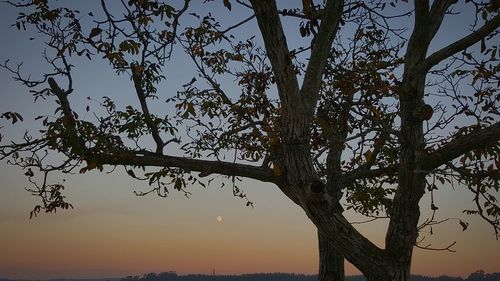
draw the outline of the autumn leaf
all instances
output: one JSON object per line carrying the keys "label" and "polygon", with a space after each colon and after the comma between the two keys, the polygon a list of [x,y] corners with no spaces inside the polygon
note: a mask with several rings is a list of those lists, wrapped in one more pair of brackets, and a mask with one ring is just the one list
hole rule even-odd
{"label": "autumn leaf", "polygon": [[25,175],[29,177],[33,177],[34,175],[33,170],[32,172],[31,168],[28,168],[28,171],[23,175]]}
{"label": "autumn leaf", "polygon": [[174,185],[174,189],[179,190],[179,192],[182,188],[182,182],[181,178],[177,178]]}
{"label": "autumn leaf", "polygon": [[196,117],[196,114],[193,103],[187,103],[187,107],[186,112],[187,113],[191,114],[193,117]]}
{"label": "autumn leaf", "polygon": [[134,178],[136,178],[136,176],[133,170],[127,170],[128,175],[129,175]]}
{"label": "autumn leaf", "polygon": [[231,11],[231,4],[229,0],[223,0],[223,3],[226,8],[230,11]]}
{"label": "autumn leaf", "polygon": [[14,124],[18,121],[23,121],[23,118],[19,113],[15,112],[9,112],[11,111],[3,113],[0,116],[0,118],[4,118],[8,120],[12,119],[12,124]]}
{"label": "autumn leaf", "polygon": [[92,38],[99,35],[99,33],[100,35],[102,31],[103,30],[97,27],[96,27],[92,29],[90,33],[89,38]]}
{"label": "autumn leaf", "polygon": [[367,162],[372,162],[373,160],[373,152],[369,150],[370,151],[365,152],[364,156],[365,156]]}
{"label": "autumn leaf", "polygon": [[468,227],[468,223],[461,220],[459,222],[463,229],[461,230],[465,231]]}

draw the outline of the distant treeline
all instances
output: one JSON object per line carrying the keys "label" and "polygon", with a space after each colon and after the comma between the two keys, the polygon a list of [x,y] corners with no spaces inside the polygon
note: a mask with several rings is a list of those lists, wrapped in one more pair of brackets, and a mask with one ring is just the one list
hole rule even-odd
{"label": "distant treeline", "polygon": [[[139,276],[129,276],[122,278],[82,279],[57,279],[45,280],[48,281],[317,281],[317,275],[292,274],[286,273],[267,273],[255,274],[233,275],[217,275],[213,276],[207,275],[177,275],[176,272],[171,271],[157,274],[155,273],[150,273]],[[500,273],[486,273],[480,270],[471,274],[466,278],[444,276],[436,277],[429,277],[417,275],[413,275],[410,280],[413,281],[500,281]],[[365,281],[366,279],[362,276],[348,276],[345,281]],[[4,279],[0,278],[0,281],[35,281],[33,280],[20,280]]]}
{"label": "distant treeline", "polygon": [[[292,274],[286,273],[268,273],[254,274],[232,275],[217,275],[213,276],[207,275],[177,275],[176,272],[171,271],[157,274],[155,273],[150,273],[139,276],[127,276],[119,281],[317,281],[317,275]],[[413,281],[500,281],[500,273],[486,273],[480,270],[471,274],[470,276],[465,279],[458,277],[441,276],[439,277],[429,277],[417,275],[413,275],[410,280]],[[366,279],[362,276],[348,276],[345,281],[365,281]]]}

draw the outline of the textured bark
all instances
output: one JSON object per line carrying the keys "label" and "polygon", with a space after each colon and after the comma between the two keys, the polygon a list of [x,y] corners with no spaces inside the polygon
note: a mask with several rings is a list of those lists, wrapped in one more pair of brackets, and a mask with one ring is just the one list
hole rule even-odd
{"label": "textured bark", "polygon": [[425,192],[425,174],[422,169],[421,164],[425,142],[423,132],[423,121],[413,115],[414,109],[426,104],[423,100],[424,95],[426,72],[419,69],[419,65],[425,58],[430,42],[437,31],[447,9],[454,1],[438,1],[434,2],[430,12],[427,1],[415,1],[415,20],[414,29],[409,41],[405,59],[405,66],[403,76],[402,87],[400,92],[401,124],[401,149],[398,173],[398,187],[395,193],[389,226],[386,237],[386,251],[387,257],[391,262],[389,267],[381,274],[375,272],[368,274],[372,280],[409,280],[413,248],[418,235],[417,227],[420,216],[419,202]]}
{"label": "textured bark", "polygon": [[489,147],[496,144],[500,139],[500,121],[488,127],[475,131],[465,136],[460,136],[447,143],[429,154],[423,155],[421,163],[423,170],[431,170],[436,168],[472,150],[485,147]]}
{"label": "textured bark", "polygon": [[342,254],[334,248],[332,244],[327,237],[318,232],[319,261],[319,266],[318,281],[343,281],[345,277],[344,266],[344,258]]}
{"label": "textured bark", "polygon": [[381,271],[388,266],[386,258],[383,250],[379,248],[357,231],[346,219],[342,214],[342,206],[337,202],[332,203],[326,195],[322,194],[312,194],[308,198],[307,205],[303,207],[310,219],[318,228],[333,244],[338,251],[345,255],[345,258],[364,273]]}

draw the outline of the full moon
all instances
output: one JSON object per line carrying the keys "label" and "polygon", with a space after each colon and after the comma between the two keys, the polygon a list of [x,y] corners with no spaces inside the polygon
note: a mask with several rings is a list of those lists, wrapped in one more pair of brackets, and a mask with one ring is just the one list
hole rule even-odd
{"label": "full moon", "polygon": [[216,217],[216,219],[218,223],[222,223],[223,221],[223,219],[220,215]]}

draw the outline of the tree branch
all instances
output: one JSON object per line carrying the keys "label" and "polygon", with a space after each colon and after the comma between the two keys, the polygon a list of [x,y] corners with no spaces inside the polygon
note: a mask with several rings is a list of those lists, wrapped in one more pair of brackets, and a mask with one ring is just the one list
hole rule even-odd
{"label": "tree branch", "polygon": [[430,10],[429,15],[428,28],[430,29],[429,32],[432,36],[431,39],[436,34],[447,12],[451,5],[455,4],[459,0],[443,0],[439,1],[434,1]]}
{"label": "tree branch", "polygon": [[67,93],[62,90],[53,79],[49,77],[48,81],[52,90],[57,96],[60,102],[64,116],[66,120],[64,125],[71,131],[71,137],[75,139],[72,145],[78,145],[78,149],[86,156],[98,161],[99,164],[118,165],[143,166],[175,167],[190,171],[200,172],[201,177],[207,176],[211,174],[216,174],[232,176],[240,176],[259,180],[265,182],[280,183],[280,178],[270,169],[266,167],[254,166],[229,162],[213,161],[172,156],[161,155],[145,152],[136,152],[124,150],[114,150],[111,154],[99,155],[92,155],[91,151],[87,150],[79,138],[76,131],[76,122],[74,118],[68,101],[66,97]]}
{"label": "tree branch", "polygon": [[134,73],[133,72],[132,78],[137,96],[140,102],[141,108],[144,115],[145,120],[146,124],[150,130],[153,138],[156,144],[156,154],[162,154],[165,144],[162,138],[161,138],[159,129],[156,123],[152,119],[151,115],[146,99],[146,94],[142,87],[142,77]]}
{"label": "tree branch", "polygon": [[427,18],[429,11],[429,2],[427,1],[416,1],[414,2],[415,14],[415,22],[423,23],[422,22]]}
{"label": "tree branch", "polygon": [[330,203],[318,201],[325,199],[316,198],[309,201],[306,208],[308,215],[322,233],[326,235],[328,240],[332,241],[336,248],[354,265],[363,272],[371,272],[376,271],[376,268],[383,268],[387,267],[390,260],[385,258],[385,252],[363,236],[347,221],[340,211],[333,208],[328,208]]}
{"label": "tree branch", "polygon": [[472,150],[490,146],[497,144],[500,140],[500,121],[489,127],[478,130],[465,136],[460,136],[441,147],[423,157],[421,164],[421,168],[427,171],[432,170]]}
{"label": "tree branch", "polygon": [[200,176],[203,177],[213,174],[217,174],[231,176],[239,176],[277,184],[280,184],[280,178],[270,169],[266,167],[255,166],[230,162],[215,161],[163,155],[158,155],[151,153],[136,153],[129,151],[122,151],[111,155],[107,155],[98,160],[100,164],[136,166],[163,167],[176,167],[187,171],[200,172]]}
{"label": "tree branch", "polygon": [[482,27],[463,38],[458,40],[451,44],[435,52],[422,62],[422,67],[424,71],[427,71],[435,65],[436,65],[443,60],[469,47],[478,42],[486,36],[497,29],[500,25],[500,15],[496,15],[492,20],[486,21]]}
{"label": "tree branch", "polygon": [[268,1],[252,0],[251,2],[254,9],[258,24],[265,44],[266,50],[274,72],[279,95],[284,108],[289,109],[290,106],[302,106],[297,101],[299,97],[299,87],[294,67],[289,53],[289,49],[287,45],[286,38],[281,23],[275,1]]}
{"label": "tree branch", "polygon": [[376,169],[356,169],[350,172],[346,173],[342,175],[341,182],[345,184],[349,184],[356,180],[360,180],[364,179],[375,178],[386,176],[393,176],[397,175],[398,171],[398,166],[396,165],[392,165],[394,166],[390,166]]}
{"label": "tree branch", "polygon": [[301,95],[304,106],[306,116],[311,116],[308,118],[312,118],[316,105],[322,80],[322,77],[327,59],[330,53],[331,46],[337,32],[342,16],[342,12],[344,1],[342,0],[329,0],[326,4],[324,16],[321,22],[317,36],[314,39],[309,62],[305,73],[304,80],[301,90]]}
{"label": "tree branch", "polygon": [[[421,168],[427,171],[431,171],[448,162],[472,150],[484,147],[488,147],[500,141],[500,121],[489,127],[477,131],[464,136],[458,137],[446,144],[423,157],[420,162]],[[343,174],[341,180],[343,184],[348,184],[357,179],[376,178],[384,176],[396,175],[398,172],[398,167],[396,165],[375,169],[356,169],[350,172]]]}

